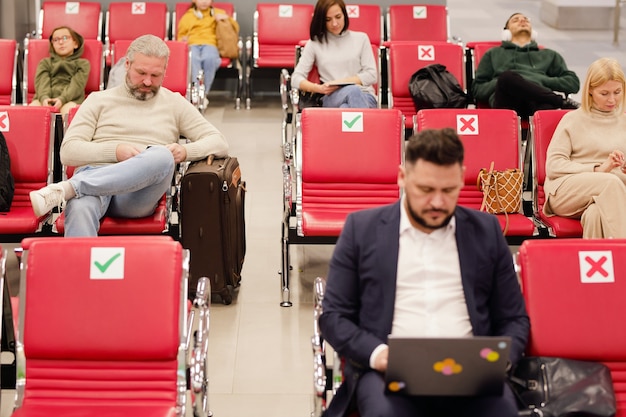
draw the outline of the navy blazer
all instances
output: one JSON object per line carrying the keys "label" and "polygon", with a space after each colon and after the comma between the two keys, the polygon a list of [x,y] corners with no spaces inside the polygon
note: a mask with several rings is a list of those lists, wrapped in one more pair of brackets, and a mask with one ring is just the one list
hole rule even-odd
{"label": "navy blazer", "polygon": [[[386,342],[392,328],[395,299],[397,267],[399,247],[400,205],[399,201],[394,204],[353,213],[349,215],[336,245],[330,265],[323,305],[323,313],[319,322],[323,336],[337,352],[347,360],[345,382],[331,403],[328,415],[343,415],[348,407],[360,374],[370,370],[369,361],[372,351],[379,345]],[[474,335],[479,336],[505,335],[512,337],[511,362],[515,363],[521,356],[526,346],[529,328],[529,320],[510,252],[497,218],[493,215],[457,206],[455,211],[457,244],[463,288]]]}

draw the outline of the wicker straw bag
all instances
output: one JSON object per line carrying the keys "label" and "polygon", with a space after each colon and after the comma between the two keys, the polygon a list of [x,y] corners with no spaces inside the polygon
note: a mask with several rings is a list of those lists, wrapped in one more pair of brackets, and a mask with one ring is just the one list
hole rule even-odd
{"label": "wicker straw bag", "polygon": [[522,202],[523,174],[519,169],[508,169],[504,171],[493,171],[494,163],[492,160],[489,170],[481,169],[478,176],[477,183],[478,188],[483,191],[483,198],[480,210],[495,214],[505,214],[506,220],[506,225],[503,233],[506,234],[509,224],[508,213],[516,213],[520,211]]}

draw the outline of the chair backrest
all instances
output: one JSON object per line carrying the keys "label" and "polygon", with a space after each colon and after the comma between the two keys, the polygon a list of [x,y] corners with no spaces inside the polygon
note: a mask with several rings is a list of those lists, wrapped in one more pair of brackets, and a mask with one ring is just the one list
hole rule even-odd
{"label": "chair backrest", "polygon": [[[466,82],[468,93],[471,94],[471,90],[477,67],[480,60],[487,50],[493,47],[501,45],[501,41],[473,41],[468,43],[465,45],[466,49],[465,57],[466,55]],[[481,103],[481,107],[489,107]]]}
{"label": "chair backrest", "polygon": [[39,17],[37,34],[39,38],[48,39],[54,29],[60,26],[66,26],[70,27],[86,39],[94,39],[101,40],[102,28],[102,14],[100,2],[68,2],[47,1],[43,2]]}
{"label": "chair backrest", "polygon": [[383,30],[383,19],[379,5],[371,4],[346,4],[346,9],[349,20],[349,30],[365,32],[368,36],[371,44],[378,47],[382,44],[384,35]]}
{"label": "chair backrest", "polygon": [[188,93],[188,89],[191,81],[191,73],[190,52],[186,42],[169,40],[171,41],[165,41],[170,50],[170,58],[168,61],[167,71],[163,81],[163,86],[172,91],[180,93],[183,97],[187,97]]}
{"label": "chair backrest", "polygon": [[449,32],[448,11],[446,6],[442,5],[420,4],[413,5],[390,5],[386,14],[387,41],[408,41],[412,40],[425,41],[448,41],[450,37]]}
{"label": "chair backrest", "polygon": [[546,216],[543,212],[543,208],[545,201],[545,196],[544,185],[546,177],[546,170],[547,150],[553,134],[563,115],[571,110],[554,109],[556,110],[541,110],[536,112],[530,119],[530,130],[532,158],[533,200],[533,210],[535,217],[547,226],[549,235],[553,237],[566,238],[582,237],[583,230],[580,220],[575,218],[568,218],[557,216]]}
{"label": "chair backrest", "polygon": [[412,127],[412,117],[418,110],[415,105],[409,90],[409,82],[413,74],[418,70],[429,65],[437,63],[444,65],[449,72],[456,78],[463,89],[465,85],[464,78],[464,52],[461,45],[445,42],[390,42],[387,49],[388,81],[388,102],[390,107],[401,110],[406,118],[407,127]]}
{"label": "chair backrest", "polygon": [[295,60],[295,47],[302,40],[309,39],[309,28],[314,8],[312,4],[274,4],[258,3],[254,15],[253,54],[252,66],[257,67],[280,68],[293,68]]}
{"label": "chair backrest", "polygon": [[[52,124],[54,119],[49,107],[27,106],[0,106],[0,130],[6,139],[11,161],[11,170],[15,183],[15,193],[11,210],[21,208],[32,213],[29,196],[29,192],[45,186],[51,178],[52,168],[50,164],[51,156],[51,147],[53,136]],[[0,216],[1,220],[7,216]]]}
{"label": "chair backrest", "polygon": [[477,179],[479,172],[482,168],[488,169],[494,160],[494,170],[502,170],[521,167],[520,150],[520,125],[519,118],[514,110],[500,109],[428,109],[417,112],[417,125],[416,130],[420,131],[425,129],[450,127],[454,129],[462,140],[465,150],[464,164],[466,168],[463,188],[459,197],[458,204],[470,208],[479,209],[483,198],[482,192],[477,186]]}
{"label": "chair backrest", "polygon": [[[72,396],[72,406],[135,406],[137,414],[153,412],[162,415],[173,415],[176,402],[178,355],[186,309],[183,265],[187,260],[181,245],[169,238],[156,237],[125,237],[54,239],[33,240],[24,256],[25,278],[21,285],[24,291],[21,295],[20,339],[25,359],[25,386],[23,408],[36,407],[45,403],[46,407],[68,407],[67,397]],[[140,306],[137,299],[146,296],[150,303]],[[66,267],[59,259],[72,259],[72,267]],[[151,253],[149,261],[145,253]],[[56,376],[50,379],[50,371]]]}
{"label": "chair backrest", "polygon": [[[30,103],[35,93],[35,79],[38,63],[43,59],[50,56],[49,49],[50,43],[48,39],[25,39],[24,44],[24,68],[22,84],[22,95],[24,103]],[[103,76],[104,70],[103,47],[102,43],[98,40],[92,39],[84,39],[84,51],[82,57],[90,62],[90,70],[87,82],[85,88],[85,95],[103,89]]]}
{"label": "chair backrest", "polygon": [[552,138],[554,132],[561,119],[569,110],[555,109],[557,110],[542,110],[535,112],[531,119],[530,123],[533,152],[532,160],[533,177],[537,184],[534,188],[536,197],[535,200],[536,207],[535,212],[539,212],[542,208],[545,201],[544,185],[546,176],[546,169],[545,169],[547,154],[547,149]]}
{"label": "chair backrest", "polygon": [[0,60],[0,105],[16,104],[17,72],[18,45],[16,41],[11,39],[0,39],[0,56],[2,56],[2,60]]}
{"label": "chair backrest", "polygon": [[133,40],[142,35],[151,34],[165,40],[169,37],[169,13],[167,3],[163,2],[110,2],[106,15],[105,30],[105,43],[110,47],[116,40]]}
{"label": "chair backrest", "polygon": [[[333,231],[338,235],[348,213],[356,210],[394,202],[399,196],[399,188],[397,182],[398,167],[402,162],[404,131],[401,113],[397,110],[389,109],[351,109],[305,108],[301,114],[301,133],[298,138],[300,142],[296,147],[298,191],[301,196],[301,207],[304,214],[302,227],[304,235],[311,234],[317,231],[328,232],[324,225],[323,216],[327,215],[334,220],[340,220],[339,227]],[[306,215],[309,210],[318,214],[310,217]]]}
{"label": "chair backrest", "polygon": [[524,297],[531,324],[527,353],[531,355],[552,356],[604,362],[611,370],[617,400],[618,416],[626,416],[626,333],[619,321],[626,315],[626,306],[623,295],[626,291],[626,239],[544,239],[524,241],[520,248],[518,258]]}
{"label": "chair backrest", "polygon": [[[172,91],[179,92],[182,96],[187,97],[189,85],[191,81],[191,74],[190,53],[187,42],[167,40],[165,42],[169,48],[170,52],[170,57],[168,61],[167,70],[162,85]],[[118,40],[113,43],[112,54],[113,62],[116,62],[125,55],[133,40]]]}

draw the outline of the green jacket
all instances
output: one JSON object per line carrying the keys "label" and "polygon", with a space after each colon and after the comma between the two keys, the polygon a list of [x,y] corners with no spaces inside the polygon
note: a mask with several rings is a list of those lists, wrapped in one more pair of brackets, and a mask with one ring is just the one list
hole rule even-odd
{"label": "green jacket", "polygon": [[528,80],[541,85],[553,91],[558,91],[567,94],[575,93],[579,90],[580,82],[576,74],[568,69],[562,56],[553,50],[540,48],[534,41],[522,47],[508,41],[503,41],[500,47],[495,47],[488,50],[480,61],[472,86],[472,93],[475,99],[480,102],[488,101],[493,106],[495,87],[498,76],[505,71],[512,70],[518,73]]}
{"label": "green jacket", "polygon": [[35,87],[35,94],[34,99],[41,101],[48,98],[60,98],[63,104],[73,101],[78,104],[82,103],[85,98],[85,89],[89,74],[90,68],[90,64],[88,60],[81,58],[84,50],[84,41],[82,36],[78,35],[78,40],[79,46],[70,57],[63,58],[59,57],[55,52],[51,43],[50,46],[50,57],[42,59],[37,66],[34,83]]}

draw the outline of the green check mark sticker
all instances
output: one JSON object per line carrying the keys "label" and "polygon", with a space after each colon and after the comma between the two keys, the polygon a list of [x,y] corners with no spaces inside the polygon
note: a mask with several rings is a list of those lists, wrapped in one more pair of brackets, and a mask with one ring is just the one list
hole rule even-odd
{"label": "green check mark sticker", "polygon": [[94,261],[94,265],[102,272],[104,273],[115,260],[121,256],[121,253],[117,253],[103,264],[101,264],[97,261]]}
{"label": "green check mark sticker", "polygon": [[363,132],[363,112],[342,112],[342,132]]}
{"label": "green check mark sticker", "polygon": [[426,19],[427,17],[427,10],[425,6],[414,6],[413,9],[413,18],[416,19]]}
{"label": "green check mark sticker", "polygon": [[293,6],[291,5],[279,5],[279,17],[289,17],[289,18],[293,16]]}
{"label": "green check mark sticker", "polygon": [[124,279],[124,257],[125,253],[124,248],[104,247],[93,247],[91,251],[90,278],[93,279]]}
{"label": "green check mark sticker", "polygon": [[78,14],[79,12],[79,7],[80,7],[78,2],[67,2],[66,5],[66,14]]}

